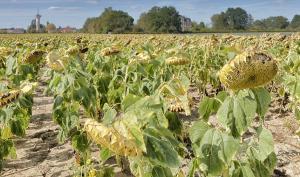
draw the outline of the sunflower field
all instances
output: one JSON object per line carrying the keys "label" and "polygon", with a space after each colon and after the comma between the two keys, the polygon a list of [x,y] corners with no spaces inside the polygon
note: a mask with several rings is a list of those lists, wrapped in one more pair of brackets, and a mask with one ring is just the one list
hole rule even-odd
{"label": "sunflower field", "polygon": [[[288,125],[295,127],[290,133],[299,141],[293,144],[298,148],[300,157],[300,34],[273,34],[256,35],[233,35],[229,34],[215,35],[106,35],[71,34],[0,35],[0,171],[5,168],[6,161],[18,158],[18,149],[15,145],[15,139],[24,137],[31,121],[36,90],[42,85],[46,87],[42,93],[53,99],[51,118],[58,127],[57,140],[61,143],[70,143],[74,151],[73,176],[96,177],[104,177],[115,176],[117,167],[129,176],[144,177],[209,177],[213,176],[234,177],[265,177],[276,175],[280,161],[278,153],[275,147],[278,137],[273,133]],[[265,123],[274,118],[275,114],[281,118],[288,114],[292,121],[276,126],[275,131]],[[270,111],[275,103],[279,110]]]}

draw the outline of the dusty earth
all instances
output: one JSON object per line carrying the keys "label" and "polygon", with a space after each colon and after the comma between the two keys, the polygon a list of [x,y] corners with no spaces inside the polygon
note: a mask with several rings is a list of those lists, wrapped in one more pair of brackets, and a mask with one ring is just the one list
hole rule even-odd
{"label": "dusty earth", "polygon": [[[51,120],[51,112],[53,101],[52,97],[47,97],[43,95],[43,87],[39,87],[36,92],[34,99],[33,116],[25,137],[21,138],[15,139],[15,143],[17,151],[17,159],[9,159],[5,161],[4,170],[0,175],[4,177],[62,177],[73,176],[73,172],[75,167],[75,156],[69,141],[59,145],[59,143],[56,137],[58,133],[58,126]],[[278,157],[277,167],[274,172],[274,176],[279,177],[289,176],[290,177],[300,177],[300,138],[294,134],[299,127],[295,119],[290,112],[286,111],[278,106],[283,101],[279,99],[275,99],[272,103],[268,113],[267,114],[265,124],[268,129],[272,131],[275,143],[275,150]],[[190,120],[195,120],[197,117],[197,112],[190,117]],[[128,176],[119,172],[116,176],[123,177]],[[195,96],[195,97],[199,102],[199,97]]]}

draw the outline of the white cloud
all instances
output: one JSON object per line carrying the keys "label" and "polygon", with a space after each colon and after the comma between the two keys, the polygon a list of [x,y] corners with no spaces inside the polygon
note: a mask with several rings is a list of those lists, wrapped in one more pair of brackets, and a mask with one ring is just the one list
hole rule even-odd
{"label": "white cloud", "polygon": [[60,10],[62,8],[60,7],[52,6],[47,9],[49,10]]}
{"label": "white cloud", "polygon": [[[31,4],[37,3],[41,3],[39,4],[44,3],[50,3],[54,1],[52,0],[53,1],[49,0],[13,0],[5,1],[3,0],[3,2],[4,3],[8,3],[19,4],[23,3],[21,4],[25,4],[29,3],[27,4],[33,3]],[[1,3],[2,1],[2,0],[0,0]]]}
{"label": "white cloud", "polygon": [[48,9],[48,10],[53,11],[73,11],[80,10],[80,7],[64,7],[54,6],[50,6]]}
{"label": "white cloud", "polygon": [[75,2],[84,3],[98,3],[101,1],[99,0],[0,0],[0,4],[42,4],[59,3],[77,3]]}
{"label": "white cloud", "polygon": [[100,0],[87,0],[86,3],[92,4],[96,4],[100,3]]}

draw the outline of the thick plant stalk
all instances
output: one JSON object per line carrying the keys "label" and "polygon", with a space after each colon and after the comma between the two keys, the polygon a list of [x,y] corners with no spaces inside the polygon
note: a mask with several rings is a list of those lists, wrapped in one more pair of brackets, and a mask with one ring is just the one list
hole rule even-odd
{"label": "thick plant stalk", "polygon": [[245,52],[245,53],[238,55],[221,69],[219,73],[219,77],[221,82],[226,87],[232,90],[239,90],[249,88],[253,88],[264,85],[271,81],[276,75],[278,70],[277,62],[269,56],[263,53],[251,52]]}
{"label": "thick plant stalk", "polygon": [[85,123],[84,128],[91,140],[97,144],[101,145],[101,146],[109,149],[113,152],[118,155],[127,156],[137,156],[141,154],[142,153],[140,149],[137,146],[133,139],[130,139],[126,137],[119,133],[117,129],[113,127],[108,127],[92,119],[88,119]]}

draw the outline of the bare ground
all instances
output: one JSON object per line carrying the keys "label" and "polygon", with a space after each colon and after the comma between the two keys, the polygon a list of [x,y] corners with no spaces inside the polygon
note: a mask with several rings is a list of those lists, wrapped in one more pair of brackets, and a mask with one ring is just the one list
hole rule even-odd
{"label": "bare ground", "polygon": [[[43,90],[39,87],[34,98],[33,116],[25,137],[15,139],[15,143],[17,151],[17,159],[9,159],[5,161],[4,170],[0,175],[4,177],[40,177],[44,176],[55,177],[64,177],[73,176],[75,161],[75,156],[72,148],[70,142],[66,142],[62,144],[58,144],[57,136],[59,127],[52,121],[51,114],[53,99],[42,95]],[[300,138],[294,134],[299,127],[299,126],[292,114],[284,109],[280,109],[279,103],[281,103],[281,100],[274,100],[266,116],[265,125],[273,133],[275,144],[275,149],[278,159],[278,163],[275,171],[274,172],[274,176],[279,177],[289,176],[290,177],[300,177]],[[194,120],[198,117],[195,109],[193,116],[189,117],[190,121]],[[122,177],[127,176],[124,174],[119,172],[117,176]],[[195,95],[196,100],[200,98],[196,95]]]}

